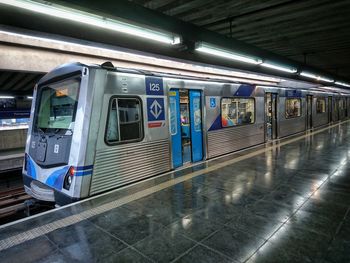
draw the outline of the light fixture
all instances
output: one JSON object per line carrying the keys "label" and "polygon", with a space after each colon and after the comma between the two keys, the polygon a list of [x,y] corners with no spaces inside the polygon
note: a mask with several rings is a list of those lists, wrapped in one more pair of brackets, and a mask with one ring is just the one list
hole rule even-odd
{"label": "light fixture", "polygon": [[175,34],[166,32],[159,30],[143,27],[141,26],[99,16],[78,10],[50,3],[25,0],[0,0],[0,4],[4,4],[28,10],[39,13],[69,20],[102,28],[148,39],[155,41],[173,45],[181,43],[181,37]]}
{"label": "light fixture", "polygon": [[70,50],[76,53],[83,55],[99,54],[99,57],[114,61],[116,60],[121,61],[120,67],[124,67],[135,68],[150,71],[158,71],[163,73],[178,74],[191,77],[204,78],[210,78],[233,81],[264,85],[274,85],[284,80],[279,77],[266,75],[239,70],[228,69],[221,67],[209,66],[204,64],[194,63],[190,61],[178,61],[146,54],[135,53],[133,52],[111,46],[88,45],[77,43],[72,41],[60,40],[44,37],[31,35],[4,30],[0,30],[0,39],[5,42],[14,43],[12,44],[21,43],[31,46],[35,45],[41,48],[57,49],[61,51]]}
{"label": "light fixture", "polygon": [[195,49],[196,51],[216,56],[221,57],[232,60],[253,64],[260,64],[263,62],[260,58],[249,56],[242,54],[219,48],[202,42],[197,42],[196,45]]}
{"label": "light fixture", "polygon": [[334,81],[334,79],[327,78],[319,76],[318,80],[320,80],[326,82],[333,83]]}
{"label": "light fixture", "polygon": [[0,96],[0,99],[14,99],[14,96]]}
{"label": "light fixture", "polygon": [[338,85],[345,86],[346,87],[350,87],[350,84],[349,84],[342,82],[336,81],[335,84]]}
{"label": "light fixture", "polygon": [[272,63],[268,62],[264,62],[261,64],[259,64],[263,67],[274,69],[276,70],[285,72],[290,73],[296,73],[297,71],[297,69],[292,67],[290,67],[279,65]]}
{"label": "light fixture", "polygon": [[309,72],[303,71],[300,74],[301,76],[314,79],[321,81],[327,82],[331,83],[335,81],[334,80],[329,78],[323,77]]}
{"label": "light fixture", "polygon": [[34,98],[31,96],[27,96],[27,99],[32,100]]}

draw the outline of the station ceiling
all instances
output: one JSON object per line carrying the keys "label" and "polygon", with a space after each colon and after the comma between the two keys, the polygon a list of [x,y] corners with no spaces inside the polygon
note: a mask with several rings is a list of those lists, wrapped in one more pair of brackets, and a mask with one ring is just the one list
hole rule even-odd
{"label": "station ceiling", "polygon": [[32,93],[33,88],[38,81],[43,75],[44,74],[37,73],[10,71],[0,70],[0,95],[31,95]]}
{"label": "station ceiling", "polygon": [[350,79],[350,0],[269,0],[263,1],[257,0],[131,0],[130,1],[148,8],[207,29],[248,43],[291,59],[326,71]]}
{"label": "station ceiling", "polygon": [[[278,62],[301,65],[350,80],[350,0],[333,1],[329,0],[214,0],[121,0],[115,1],[75,0],[48,0],[51,2],[76,8],[110,17],[118,17],[155,27],[161,26],[164,30],[172,31],[185,37],[187,46],[179,49],[171,49],[145,42],[139,42],[130,37],[116,36],[110,32],[99,29],[88,28],[79,24],[56,19],[14,9],[0,8],[0,25],[37,31],[80,39],[84,41],[93,41],[177,58],[228,67],[235,67],[245,70],[255,70],[256,68],[224,61],[201,57],[192,52],[187,52],[193,42],[199,40],[210,42],[229,48],[233,46],[239,50],[264,57],[268,57]],[[30,94],[35,83],[43,74],[26,72],[17,72],[0,70],[0,94],[19,93]],[[267,70],[261,73],[273,74]]]}

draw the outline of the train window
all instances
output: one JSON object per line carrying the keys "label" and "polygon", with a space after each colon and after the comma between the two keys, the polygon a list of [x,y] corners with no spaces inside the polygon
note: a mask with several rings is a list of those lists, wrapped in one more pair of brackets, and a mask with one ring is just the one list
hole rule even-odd
{"label": "train window", "polygon": [[221,115],[222,127],[240,126],[239,125],[251,124],[255,122],[255,102],[254,98],[223,98],[221,101]]}
{"label": "train window", "polygon": [[199,97],[195,97],[193,100],[193,104],[194,118],[194,129],[197,133],[198,132],[202,130],[201,126],[201,114],[200,99]]}
{"label": "train window", "polygon": [[115,142],[119,141],[119,128],[117,112],[117,99],[113,99],[112,104],[110,107],[108,121],[106,136],[107,141],[110,142]]}
{"label": "train window", "polygon": [[323,98],[317,98],[316,103],[316,113],[325,113],[326,111],[326,100]]}
{"label": "train window", "polygon": [[173,135],[177,134],[177,125],[178,119],[177,121],[176,97],[170,96],[170,103],[169,101],[170,109],[170,121],[171,135]]}
{"label": "train window", "polygon": [[141,101],[137,98],[113,98],[111,101],[109,111],[106,135],[105,135],[107,143],[116,143],[134,141],[142,140],[143,134],[142,120]]}
{"label": "train window", "polygon": [[61,82],[57,83],[44,87],[40,91],[36,119],[34,125],[35,130],[40,130],[44,131],[53,130],[58,130],[62,129],[64,130],[71,129],[74,125],[76,111],[78,102],[79,88],[80,84],[80,80],[76,79],[71,79]]}
{"label": "train window", "polygon": [[286,106],[285,107],[286,111],[285,113],[286,119],[291,118],[300,117],[301,115],[301,99],[299,98],[286,98],[285,102]]}

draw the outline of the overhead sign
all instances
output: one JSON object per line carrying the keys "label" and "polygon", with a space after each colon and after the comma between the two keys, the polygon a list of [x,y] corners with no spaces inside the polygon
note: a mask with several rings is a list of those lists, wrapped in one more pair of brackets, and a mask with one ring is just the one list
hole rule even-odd
{"label": "overhead sign", "polygon": [[302,97],[302,93],[301,90],[286,90],[285,92],[285,96],[288,97]]}
{"label": "overhead sign", "polygon": [[164,98],[147,98],[147,111],[148,121],[158,121],[165,120],[165,119]]}
{"label": "overhead sign", "polygon": [[146,77],[145,80],[146,90],[146,94],[149,95],[164,95],[163,82],[162,78],[154,77]]}
{"label": "overhead sign", "polygon": [[30,109],[19,109],[15,110],[0,110],[0,119],[14,119],[25,118],[29,118],[30,116]]}

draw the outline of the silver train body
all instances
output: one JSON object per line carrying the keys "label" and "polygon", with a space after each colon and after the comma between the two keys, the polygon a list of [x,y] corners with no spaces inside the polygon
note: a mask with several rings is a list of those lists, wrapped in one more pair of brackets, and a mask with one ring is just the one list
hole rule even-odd
{"label": "silver train body", "polygon": [[23,175],[26,192],[39,200],[66,204],[175,169],[189,163],[195,163],[283,137],[326,125],[332,122],[343,120],[349,116],[349,98],[340,94],[253,85],[185,78],[132,70],[122,70],[93,65],[86,65],[75,63],[61,66],[44,76],[35,88],[25,153],[25,163],[23,169]]}

